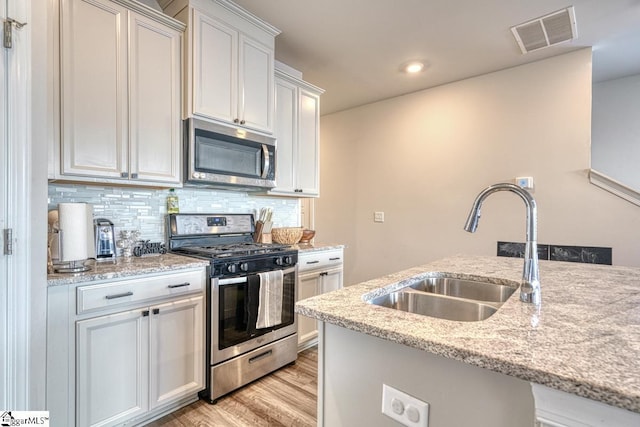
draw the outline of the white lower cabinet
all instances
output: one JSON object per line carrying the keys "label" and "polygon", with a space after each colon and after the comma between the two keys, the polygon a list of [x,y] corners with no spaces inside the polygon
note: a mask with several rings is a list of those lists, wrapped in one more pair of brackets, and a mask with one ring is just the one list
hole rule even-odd
{"label": "white lower cabinet", "polygon": [[77,322],[77,385],[78,424],[84,426],[106,426],[117,425],[128,419],[132,418],[201,389],[203,384],[202,368],[203,364],[202,350],[203,296],[195,297],[94,318]]}
{"label": "white lower cabinet", "polygon": [[146,368],[148,359],[148,336],[149,324],[148,317],[143,317],[141,310],[133,310],[95,318],[77,322],[77,411],[78,415],[77,426],[105,426],[116,425],[148,411],[147,397],[148,393],[148,372]]}
{"label": "white lower cabinet", "polygon": [[81,427],[96,426],[136,425],[197,399],[197,393],[205,386],[204,347],[204,301],[205,273],[203,269],[144,276],[119,281],[90,283],[49,289],[47,404],[53,425],[61,425]]}
{"label": "white lower cabinet", "polygon": [[204,363],[204,335],[203,324],[204,304],[203,295],[193,298],[172,302],[151,308],[149,343],[150,348],[149,357],[150,410],[197,392],[204,387],[203,367]]}
{"label": "white lower cabinet", "polygon": [[[310,252],[299,252],[298,265],[298,282],[297,300],[303,300],[321,294],[339,289],[343,287],[343,249],[332,249],[328,250],[318,250]],[[299,350],[317,344],[318,329],[316,320],[302,315],[298,315],[298,344]]]}

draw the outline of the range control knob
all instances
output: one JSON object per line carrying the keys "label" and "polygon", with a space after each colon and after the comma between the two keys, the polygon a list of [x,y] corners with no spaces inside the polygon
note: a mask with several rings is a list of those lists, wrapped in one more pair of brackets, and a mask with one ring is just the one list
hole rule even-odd
{"label": "range control knob", "polygon": [[282,257],[276,257],[274,261],[276,265],[280,266],[284,265],[284,261]]}
{"label": "range control knob", "polygon": [[232,273],[232,274],[237,272],[237,266],[234,264],[228,264],[226,267],[227,272]]}
{"label": "range control knob", "polygon": [[292,265],[293,263],[292,257],[290,256],[285,256],[284,259],[284,263],[287,265]]}
{"label": "range control knob", "polygon": [[249,269],[249,264],[246,262],[244,262],[240,264],[240,270],[244,272],[247,272]]}

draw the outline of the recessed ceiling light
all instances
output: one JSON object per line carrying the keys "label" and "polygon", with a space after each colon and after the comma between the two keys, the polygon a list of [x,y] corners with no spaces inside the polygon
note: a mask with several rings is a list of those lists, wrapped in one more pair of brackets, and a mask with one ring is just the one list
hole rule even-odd
{"label": "recessed ceiling light", "polygon": [[420,72],[424,70],[425,66],[424,63],[417,61],[413,61],[405,64],[402,68],[405,72],[411,74],[415,74]]}

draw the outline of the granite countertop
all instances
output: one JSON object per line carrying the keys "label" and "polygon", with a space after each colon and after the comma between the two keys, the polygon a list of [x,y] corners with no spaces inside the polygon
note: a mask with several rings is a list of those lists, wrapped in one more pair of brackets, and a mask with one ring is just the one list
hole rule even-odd
{"label": "granite countertop", "polygon": [[540,261],[542,304],[538,307],[520,302],[517,290],[493,316],[484,321],[472,322],[455,322],[400,311],[369,304],[363,300],[363,294],[368,299],[406,285],[407,279],[432,272],[442,272],[500,279],[506,284],[519,285],[524,260],[511,258],[455,256],[304,300],[296,304],[296,312],[326,322],[422,350],[618,407],[640,413],[640,269],[549,261]]}
{"label": "granite countertop", "polygon": [[73,274],[58,273],[48,274],[47,279],[48,286],[71,285],[78,283],[124,278],[140,275],[164,272],[172,272],[177,270],[201,267],[205,267],[209,265],[209,261],[172,254],[165,254],[157,256],[118,258],[116,263],[104,262],[103,263],[91,262],[92,269],[86,272]]}
{"label": "granite countertop", "polygon": [[341,244],[329,244],[307,243],[303,243],[292,246],[295,249],[297,249],[301,252],[306,252],[304,253],[312,252],[329,250],[340,249],[344,249],[345,246]]}

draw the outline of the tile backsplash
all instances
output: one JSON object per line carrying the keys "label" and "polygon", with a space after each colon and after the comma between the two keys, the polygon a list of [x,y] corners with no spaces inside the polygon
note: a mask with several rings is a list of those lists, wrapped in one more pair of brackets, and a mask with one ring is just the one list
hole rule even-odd
{"label": "tile backsplash", "polygon": [[[606,247],[580,246],[562,245],[537,244],[539,260],[546,260],[597,264],[612,265],[612,247]],[[505,242],[497,241],[497,255],[507,257],[516,257],[523,258],[525,253],[525,243],[519,242]]]}
{"label": "tile backsplash", "polygon": [[[55,209],[60,202],[81,202],[93,204],[95,218],[107,218],[113,222],[117,232],[122,229],[140,229],[142,240],[165,241],[166,237],[165,227],[167,189],[132,187],[117,187],[54,183],[48,185],[48,209]],[[263,207],[272,207],[274,212],[274,227],[300,225],[300,204],[298,199],[261,196],[243,192],[192,188],[175,188],[179,201],[180,213],[250,213]]]}

